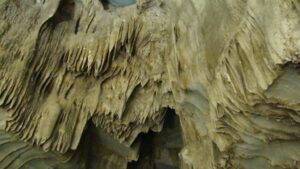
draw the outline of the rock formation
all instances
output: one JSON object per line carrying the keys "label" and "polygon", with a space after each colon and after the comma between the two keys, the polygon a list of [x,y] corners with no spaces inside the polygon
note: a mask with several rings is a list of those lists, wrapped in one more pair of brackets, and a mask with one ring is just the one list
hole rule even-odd
{"label": "rock formation", "polygon": [[68,169],[242,169],[296,169],[300,167],[300,0],[87,0],[0,0],[0,169],[43,169],[47,168]]}

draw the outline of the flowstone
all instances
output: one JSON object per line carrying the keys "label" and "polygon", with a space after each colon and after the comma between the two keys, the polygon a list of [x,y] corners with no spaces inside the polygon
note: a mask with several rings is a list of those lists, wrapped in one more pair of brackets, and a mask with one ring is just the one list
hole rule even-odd
{"label": "flowstone", "polygon": [[135,0],[0,0],[0,169],[43,169],[47,168],[70,169],[243,169],[300,169],[300,59],[300,0]]}

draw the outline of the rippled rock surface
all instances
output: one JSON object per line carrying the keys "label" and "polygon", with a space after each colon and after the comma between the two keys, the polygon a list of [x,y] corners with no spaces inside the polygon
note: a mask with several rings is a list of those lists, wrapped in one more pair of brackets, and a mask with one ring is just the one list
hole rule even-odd
{"label": "rippled rock surface", "polygon": [[0,169],[36,168],[81,169],[273,169],[295,169],[300,168],[300,33],[300,0],[290,0],[145,0],[0,0]]}

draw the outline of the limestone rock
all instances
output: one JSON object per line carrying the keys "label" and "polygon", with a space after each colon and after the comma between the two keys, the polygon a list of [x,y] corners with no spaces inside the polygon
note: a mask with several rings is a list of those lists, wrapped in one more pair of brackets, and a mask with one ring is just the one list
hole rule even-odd
{"label": "limestone rock", "polygon": [[179,169],[275,169],[284,168],[293,169],[300,168],[300,66],[300,0],[136,0],[0,0],[0,168],[17,168],[116,169]]}

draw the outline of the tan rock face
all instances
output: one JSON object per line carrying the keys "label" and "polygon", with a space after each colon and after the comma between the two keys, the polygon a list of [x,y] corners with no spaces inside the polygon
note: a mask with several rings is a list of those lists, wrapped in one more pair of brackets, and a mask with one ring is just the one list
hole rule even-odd
{"label": "tan rock face", "polygon": [[296,0],[226,0],[222,1],[204,0],[140,0],[134,1],[106,0],[0,0],[0,128],[0,168],[55,168],[148,169],[218,169],[259,169],[300,168],[300,106],[300,77],[299,70],[300,40],[300,2]]}

